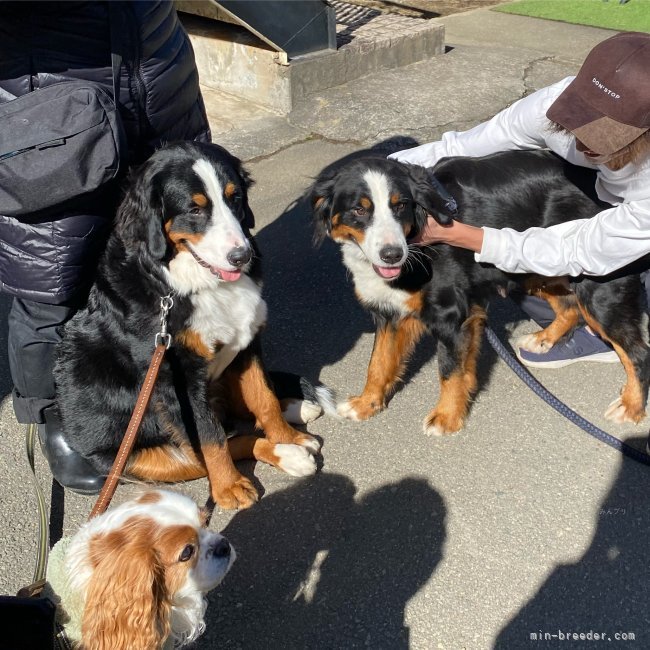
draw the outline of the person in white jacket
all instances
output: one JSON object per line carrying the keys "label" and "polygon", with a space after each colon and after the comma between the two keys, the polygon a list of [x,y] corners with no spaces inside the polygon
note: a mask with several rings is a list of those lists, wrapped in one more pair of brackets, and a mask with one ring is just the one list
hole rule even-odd
{"label": "person in white jacket", "polygon": [[[597,170],[596,191],[599,198],[612,206],[590,219],[576,220],[546,228],[533,228],[520,232],[513,229],[479,228],[456,222],[444,227],[430,217],[418,240],[424,244],[441,242],[475,251],[476,261],[493,264],[506,272],[540,274],[546,276],[606,275],[650,253],[650,33],[622,32],[596,45],[586,58],[578,74],[542,89],[516,102],[486,122],[464,132],[446,132],[440,141],[397,152],[389,156],[402,162],[430,167],[445,156],[482,156],[499,151],[517,149],[550,149],[570,163]],[[617,361],[614,351],[586,328],[579,328],[571,339],[557,344],[545,355],[519,350],[518,356],[527,366],[560,367],[579,360]],[[549,307],[549,314],[535,318],[540,323],[553,318]],[[650,279],[646,279],[646,292],[650,294]]]}

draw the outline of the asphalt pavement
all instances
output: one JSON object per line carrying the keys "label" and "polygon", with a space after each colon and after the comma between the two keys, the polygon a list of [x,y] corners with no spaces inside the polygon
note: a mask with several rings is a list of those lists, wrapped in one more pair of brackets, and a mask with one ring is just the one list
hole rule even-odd
{"label": "asphalt pavement", "polygon": [[[194,647],[253,650],[373,648],[391,650],[461,650],[587,647],[604,639],[608,647],[650,648],[650,577],[645,556],[650,529],[650,503],[646,497],[650,469],[631,460],[584,432],[541,400],[484,343],[479,364],[480,386],[463,432],[446,438],[426,438],[421,427],[439,392],[434,340],[424,339],[413,358],[405,381],[385,411],[366,423],[322,418],[307,427],[324,442],[318,475],[297,480],[259,463],[241,466],[264,494],[257,506],[242,512],[215,511],[211,526],[224,532],[237,549],[238,559],[226,581],[210,595],[206,632]],[[445,23],[447,52],[431,60],[383,72],[310,96],[285,117],[205,91],[215,140],[243,159],[256,182],[250,197],[257,221],[255,235],[262,251],[270,318],[263,340],[268,368],[297,372],[335,388],[341,398],[361,391],[373,340],[373,325],[356,300],[334,244],[314,248],[304,192],[323,167],[361,149],[389,151],[438,138],[445,130],[470,128],[529,92],[575,72],[591,46],[611,35],[609,31],[502,14],[483,9],[438,19]],[[36,513],[24,451],[24,430],[13,418],[4,341],[0,343],[0,501],[0,593],[12,593],[31,580],[36,541]],[[617,396],[625,378],[621,364],[575,364],[563,369],[533,373],[551,392],[597,426],[642,449],[648,434],[647,425],[613,425],[602,418],[608,404]],[[38,471],[52,505],[51,537],[72,534],[89,513],[94,499],[50,489],[50,472],[39,453]],[[511,302],[497,298],[490,307],[489,324],[505,342],[536,328]],[[206,480],[175,486],[201,503],[208,497]],[[6,339],[7,298],[1,299],[0,339]],[[139,486],[118,487],[116,503],[131,497]]]}

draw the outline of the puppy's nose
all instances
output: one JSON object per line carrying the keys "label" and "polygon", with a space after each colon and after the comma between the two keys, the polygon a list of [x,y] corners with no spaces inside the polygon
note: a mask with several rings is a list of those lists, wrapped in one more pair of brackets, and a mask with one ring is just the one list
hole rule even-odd
{"label": "puppy's nose", "polygon": [[213,555],[220,558],[225,558],[229,556],[231,552],[231,546],[227,539],[222,538],[213,546],[212,551]]}
{"label": "puppy's nose", "polygon": [[402,247],[393,245],[389,245],[383,247],[379,252],[380,259],[384,262],[388,264],[394,264],[398,262],[402,259],[403,255],[403,251]]}
{"label": "puppy's nose", "polygon": [[236,267],[240,267],[244,265],[249,262],[252,256],[252,250],[248,247],[241,246],[232,249],[229,251],[226,257],[229,263]]}

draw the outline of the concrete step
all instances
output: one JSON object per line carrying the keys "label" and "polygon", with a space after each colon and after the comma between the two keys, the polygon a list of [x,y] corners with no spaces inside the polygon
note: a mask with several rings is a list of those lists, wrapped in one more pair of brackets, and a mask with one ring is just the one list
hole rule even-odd
{"label": "concrete step", "polygon": [[297,102],[311,93],[340,85],[380,70],[396,68],[427,59],[444,52],[444,25],[426,19],[381,12],[375,9],[333,0],[331,4],[336,10],[337,48],[288,60],[283,53],[275,51],[268,45],[241,26],[182,11],[179,15],[190,36],[194,49],[202,85],[249,101],[280,114],[288,114]]}

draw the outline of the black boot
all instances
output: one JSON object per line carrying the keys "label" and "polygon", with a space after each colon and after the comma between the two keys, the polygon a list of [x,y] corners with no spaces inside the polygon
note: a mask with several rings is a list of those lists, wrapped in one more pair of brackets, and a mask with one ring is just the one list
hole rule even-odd
{"label": "black boot", "polygon": [[62,423],[57,409],[55,407],[44,410],[45,423],[37,425],[42,452],[49,464],[52,473],[56,481],[62,486],[80,494],[91,495],[99,493],[105,481],[105,477],[99,475],[87,460],[69,446],[63,434]]}

